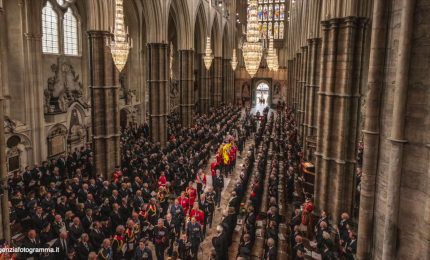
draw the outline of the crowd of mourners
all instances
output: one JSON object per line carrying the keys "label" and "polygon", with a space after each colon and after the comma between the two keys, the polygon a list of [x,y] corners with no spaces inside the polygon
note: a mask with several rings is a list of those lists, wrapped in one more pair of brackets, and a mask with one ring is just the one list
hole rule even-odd
{"label": "crowd of mourners", "polygon": [[[153,259],[153,250],[158,260],[167,256],[173,259],[196,259],[207,230],[212,225],[215,208],[220,207],[221,195],[225,185],[224,178],[230,174],[235,163],[227,167],[215,162],[211,165],[212,185],[207,185],[205,170],[211,155],[223,144],[231,142],[237,146],[239,155],[244,150],[246,139],[252,136],[255,142],[247,149],[223,219],[217,226],[217,235],[212,239],[214,259],[229,259],[228,249],[231,245],[238,218],[243,219],[237,259],[250,259],[257,232],[257,221],[262,218],[266,219],[264,231],[264,259],[271,260],[277,259],[279,225],[284,221],[279,213],[279,195],[278,186],[280,175],[284,176],[285,190],[283,194],[294,215],[287,221],[289,228],[289,255],[294,259],[304,259],[311,251],[319,253],[322,260],[341,259],[353,259],[356,251],[356,236],[348,213],[343,213],[340,217],[341,221],[334,225],[325,211],[316,216],[311,196],[303,197],[299,183],[301,171],[302,149],[298,141],[298,134],[294,111],[281,105],[274,114],[267,109],[255,115],[229,105],[225,105],[212,109],[209,114],[195,115],[192,128],[181,127],[179,114],[173,113],[168,118],[168,140],[165,146],[150,140],[149,125],[131,126],[121,130],[121,163],[108,180],[104,174],[96,172],[93,163],[93,152],[89,143],[66,156],[61,156],[13,173],[8,182],[10,218],[13,235],[21,233],[23,237],[15,236],[12,244],[27,248],[52,248],[58,250],[53,253],[21,253],[8,256],[18,259]],[[268,180],[267,199],[262,197],[266,179]],[[261,205],[267,203],[268,211],[263,212]],[[0,241],[3,247],[12,246],[8,242]],[[268,153],[269,147],[273,147],[273,155]],[[281,161],[285,167],[279,167]]]}
{"label": "crowd of mourners", "polygon": [[[317,216],[314,211],[314,206],[311,195],[307,194],[300,190],[300,175],[302,156],[301,149],[297,139],[297,126],[295,120],[294,111],[290,109],[286,109],[287,119],[284,126],[288,141],[287,152],[287,165],[286,184],[287,202],[293,205],[294,213],[289,221],[290,235],[290,252],[294,260],[305,259],[307,255],[314,256],[314,252],[320,255],[322,260],[347,259],[354,259],[357,245],[357,236],[348,213],[342,213],[340,217],[340,222],[335,225],[325,210],[321,210]],[[303,204],[301,197],[305,197]]]}
{"label": "crowd of mourners", "polygon": [[[212,219],[215,208],[219,206],[224,183],[225,168],[218,166],[213,169],[212,185],[207,185],[205,169],[211,155],[222,143],[237,142],[241,154],[246,139],[255,127],[255,122],[247,109],[245,115],[242,110],[228,105],[223,105],[207,114],[194,116],[194,125],[189,128],[181,127],[178,122],[180,118],[174,114],[169,117],[169,136],[167,144],[163,146],[150,140],[148,125],[132,126],[122,130],[121,141],[121,166],[118,166],[110,179],[106,179],[104,174],[95,172],[92,162],[93,153],[89,145],[75,151],[68,156],[64,156],[44,162],[40,165],[28,166],[21,172],[16,172],[9,180],[10,218],[14,235],[19,232],[25,235],[13,242],[27,248],[52,248],[59,250],[54,253],[23,253],[12,256],[21,259],[153,259],[151,248],[155,253],[157,259],[164,259],[165,255],[174,259],[196,259],[200,245],[205,235],[206,229],[212,225]],[[238,186],[236,193],[242,194]]]}

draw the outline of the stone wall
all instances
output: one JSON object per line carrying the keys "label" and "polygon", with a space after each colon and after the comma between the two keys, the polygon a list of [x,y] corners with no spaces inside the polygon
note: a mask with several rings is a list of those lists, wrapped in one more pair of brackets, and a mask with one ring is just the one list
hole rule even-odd
{"label": "stone wall", "polygon": [[[421,243],[427,243],[420,230],[426,227],[425,219],[425,206],[430,199],[429,172],[430,162],[426,146],[430,141],[430,122],[429,118],[430,108],[430,63],[428,58],[430,54],[430,40],[428,36],[430,21],[430,2],[423,0],[417,0],[414,15],[414,26],[408,84],[405,126],[405,138],[407,142],[404,146],[402,171],[400,191],[400,198],[397,240],[397,250],[396,259],[425,259],[427,253]],[[385,220],[387,207],[392,205],[387,205],[388,187],[388,172],[390,161],[391,140],[389,140],[392,127],[392,120],[394,101],[394,90],[396,86],[396,68],[398,61],[399,34],[401,26],[401,15],[403,8],[403,1],[392,0],[390,13],[385,71],[386,72],[382,96],[382,104],[380,149],[376,185],[374,223],[374,259],[382,259]],[[427,227],[427,234],[430,232]]]}

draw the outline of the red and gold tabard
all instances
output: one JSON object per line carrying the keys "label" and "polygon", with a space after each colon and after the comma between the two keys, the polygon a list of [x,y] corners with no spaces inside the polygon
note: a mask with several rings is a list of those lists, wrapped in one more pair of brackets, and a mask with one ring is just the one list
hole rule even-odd
{"label": "red and gold tabard", "polygon": [[149,204],[147,209],[147,213],[149,217],[155,217],[157,214],[158,213],[157,206],[152,204]]}
{"label": "red and gold tabard", "polygon": [[120,235],[116,235],[113,237],[112,248],[113,248],[119,251],[121,251],[124,245],[125,241],[124,237]]}
{"label": "red and gold tabard", "polygon": [[199,224],[204,225],[204,212],[202,210],[198,209],[197,210],[193,209],[192,209],[189,215],[189,217],[190,221],[192,217],[195,217],[196,220]]}

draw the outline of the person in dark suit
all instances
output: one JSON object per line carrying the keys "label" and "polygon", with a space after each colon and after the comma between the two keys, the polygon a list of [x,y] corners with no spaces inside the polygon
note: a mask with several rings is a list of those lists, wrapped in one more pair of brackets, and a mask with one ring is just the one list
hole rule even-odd
{"label": "person in dark suit", "polygon": [[227,235],[224,230],[222,226],[217,226],[217,230],[218,234],[212,238],[212,244],[214,247],[216,254],[216,260],[221,260],[228,259],[228,250],[225,249],[228,248],[226,236]]}
{"label": "person in dark suit", "polygon": [[265,255],[265,259],[268,260],[276,260],[277,258],[277,250],[275,246],[275,241],[271,238],[270,237],[267,241],[267,249]]}
{"label": "person in dark suit", "polygon": [[[29,230],[26,237],[24,238],[21,246],[25,248],[33,248],[33,249],[41,247],[41,244],[39,239],[37,236],[36,230],[32,229],[30,230]],[[30,253],[23,253],[23,255],[22,255],[24,259],[32,258],[33,257],[37,259],[38,255],[37,253],[33,253],[29,252]]]}
{"label": "person in dark suit", "polygon": [[67,259],[67,256],[72,246],[68,238],[68,234],[67,231],[62,231],[59,236],[59,237],[54,243],[52,247],[55,248],[59,248],[59,252],[54,254],[56,260],[57,259]]}
{"label": "person in dark suit", "polygon": [[77,253],[77,259],[80,260],[87,260],[88,258],[89,253],[94,250],[94,249],[90,242],[89,241],[89,237],[87,233],[83,233],[81,236],[81,240],[77,245],[76,249]]}
{"label": "person in dark suit", "polygon": [[90,237],[90,241],[95,250],[98,251],[100,248],[103,242],[105,236],[104,235],[101,229],[101,223],[97,221],[93,223],[93,226],[89,235]]}
{"label": "person in dark suit", "polygon": [[91,208],[87,208],[85,212],[87,212],[86,213],[82,220],[82,225],[85,232],[89,233],[90,231],[90,226],[92,225],[93,219],[93,212]]}
{"label": "person in dark suit", "polygon": [[139,241],[139,245],[136,249],[134,253],[134,257],[133,260],[152,260],[152,252],[146,245],[146,243],[144,239],[142,239]]}
{"label": "person in dark suit", "polygon": [[70,237],[70,241],[72,245],[76,245],[78,241],[78,240],[84,232],[84,230],[78,217],[75,217],[73,220],[73,224],[70,226],[69,231]]}
{"label": "person in dark suit", "polygon": [[354,260],[357,249],[357,236],[354,232],[350,231],[349,234],[349,240],[346,244],[345,251],[345,253],[347,260]]}

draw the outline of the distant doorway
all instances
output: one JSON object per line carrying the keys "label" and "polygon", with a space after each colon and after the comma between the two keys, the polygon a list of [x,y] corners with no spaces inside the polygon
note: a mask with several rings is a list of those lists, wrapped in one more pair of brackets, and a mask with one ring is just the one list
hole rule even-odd
{"label": "distant doorway", "polygon": [[268,105],[269,101],[268,99],[269,97],[269,89],[270,89],[268,84],[264,82],[262,82],[257,86],[256,91],[257,105]]}

